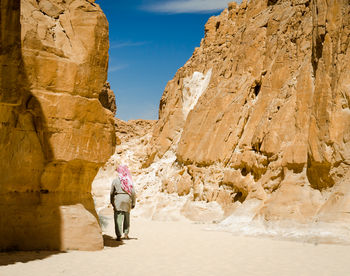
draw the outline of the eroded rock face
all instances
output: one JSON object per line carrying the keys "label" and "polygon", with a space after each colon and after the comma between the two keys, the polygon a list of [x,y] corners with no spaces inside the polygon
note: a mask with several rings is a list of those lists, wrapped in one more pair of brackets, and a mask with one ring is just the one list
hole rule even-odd
{"label": "eroded rock face", "polygon": [[1,2],[1,50],[0,139],[0,207],[1,211],[0,228],[1,239],[0,250],[15,249],[25,250],[44,249],[66,250],[71,249],[94,250],[103,248],[101,230],[97,220],[91,193],[91,184],[99,168],[114,153],[115,137],[113,113],[103,108],[99,101],[98,97],[107,77],[108,51],[108,23],[102,11],[94,1],[76,0],[63,1],[59,0],[13,0]]}
{"label": "eroded rock face", "polygon": [[103,87],[99,95],[99,99],[103,107],[109,110],[115,115],[117,110],[115,95],[113,91],[111,89],[109,82],[106,82]]}
{"label": "eroded rock face", "polygon": [[[148,163],[159,160],[171,152],[176,154],[175,164],[180,170],[167,177],[174,180],[175,184],[166,183],[165,188],[170,193],[176,192],[176,186],[182,186],[182,178],[178,173],[184,170],[191,176],[193,200],[218,201],[228,215],[247,203],[251,217],[268,221],[289,220],[304,223],[319,221],[330,222],[350,222],[350,185],[349,162],[350,154],[350,114],[349,110],[350,80],[349,76],[350,64],[349,36],[350,30],[349,1],[293,0],[266,1],[252,0],[239,5],[233,2],[219,16],[210,18],[205,27],[205,37],[186,64],[180,69],[166,87],[160,103],[159,120],[154,129]],[[249,204],[253,201],[259,204]]]}

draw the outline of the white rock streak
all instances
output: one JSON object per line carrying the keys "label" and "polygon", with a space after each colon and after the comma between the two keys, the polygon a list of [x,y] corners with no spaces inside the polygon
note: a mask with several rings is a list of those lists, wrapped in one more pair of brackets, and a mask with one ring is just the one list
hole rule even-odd
{"label": "white rock streak", "polygon": [[212,73],[212,69],[210,69],[205,75],[199,72],[194,72],[192,76],[193,77],[188,77],[184,79],[183,98],[183,114],[186,121],[186,119],[189,113],[196,105],[200,97],[207,88],[210,82],[211,77]]}

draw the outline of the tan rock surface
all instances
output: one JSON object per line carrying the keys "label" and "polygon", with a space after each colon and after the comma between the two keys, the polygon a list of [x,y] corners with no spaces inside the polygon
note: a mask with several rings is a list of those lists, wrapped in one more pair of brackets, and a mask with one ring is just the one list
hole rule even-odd
{"label": "tan rock surface", "polygon": [[[273,1],[250,0],[239,5],[233,2],[221,15],[210,18],[205,27],[205,37],[186,64],[180,69],[166,87],[160,103],[159,120],[155,126],[151,142],[148,165],[163,159],[171,153],[177,154],[172,166],[178,167],[178,172],[186,170],[192,177],[193,200],[218,201],[225,210],[226,215],[232,213],[238,216],[246,206],[245,214],[250,220],[277,221],[288,221],[292,223],[335,223],[350,231],[345,224],[350,220],[349,209],[349,135],[350,52],[349,48],[350,18],[350,7],[348,1],[287,0]],[[165,185],[173,193],[180,178],[170,174],[166,179],[174,179],[175,185],[165,180]]]}
{"label": "tan rock surface", "polygon": [[13,249],[29,250],[40,249],[62,250],[73,249],[95,250],[103,247],[101,230],[97,220],[91,193],[91,184],[99,168],[113,154],[115,145],[115,136],[113,114],[102,107],[97,97],[107,78],[108,52],[108,23],[99,6],[92,1],[78,0],[63,1],[57,0],[10,0],[1,2],[1,52],[0,137],[0,207],[1,211],[0,226],[0,250]]}

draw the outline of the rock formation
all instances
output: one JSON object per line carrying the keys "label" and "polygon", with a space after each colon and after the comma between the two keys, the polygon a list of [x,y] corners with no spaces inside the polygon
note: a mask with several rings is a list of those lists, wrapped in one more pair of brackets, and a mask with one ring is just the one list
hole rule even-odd
{"label": "rock formation", "polygon": [[100,167],[114,153],[115,137],[113,113],[102,107],[98,97],[107,77],[108,55],[108,23],[105,16],[97,4],[90,0],[2,0],[1,5],[1,41],[0,142],[0,207],[1,211],[0,226],[0,250],[16,249],[27,250],[43,249],[58,250],[76,249],[93,250],[102,248],[103,244],[100,226],[97,221],[91,193],[91,184]]}
{"label": "rock formation", "polygon": [[163,178],[162,190],[182,196],[186,194],[195,201],[218,202],[224,208],[226,216],[242,214],[267,224],[282,221],[304,224],[329,223],[346,226],[350,220],[350,141],[350,113],[349,109],[350,87],[349,71],[350,67],[350,4],[344,0],[331,1],[317,0],[250,0],[239,5],[233,2],[218,16],[210,18],[205,27],[205,37],[186,64],[180,69],[166,87],[160,103],[159,120],[155,126],[146,166],[166,158],[171,154],[175,155],[172,165],[176,170]]}
{"label": "rock formation", "polygon": [[115,115],[117,110],[115,95],[113,91],[111,90],[109,82],[106,82],[103,87],[99,95],[99,99],[103,107],[109,110]]}

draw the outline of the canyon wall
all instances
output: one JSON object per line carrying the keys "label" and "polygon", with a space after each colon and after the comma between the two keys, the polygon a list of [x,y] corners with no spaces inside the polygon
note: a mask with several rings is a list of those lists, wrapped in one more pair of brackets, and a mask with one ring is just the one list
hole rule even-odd
{"label": "canyon wall", "polygon": [[114,117],[112,112],[102,107],[98,97],[107,77],[108,55],[108,23],[100,7],[91,0],[2,0],[1,5],[1,16],[0,129],[0,207],[1,211],[0,224],[0,250],[33,250],[37,249],[62,250],[73,249],[94,250],[103,248],[103,241],[91,194],[91,184],[99,169],[114,152],[115,142]]}
{"label": "canyon wall", "polygon": [[239,5],[233,2],[218,16],[210,18],[205,27],[205,37],[186,64],[178,70],[173,80],[168,83],[160,102],[159,120],[155,126],[145,166],[158,162],[171,153],[175,155],[173,166],[176,170],[162,178],[162,190],[182,196],[187,195],[194,201],[218,202],[225,211],[225,216],[240,213],[265,222],[290,221],[303,224],[320,222],[346,224],[350,222],[350,108],[350,52],[349,48],[350,18],[350,4],[344,0],[327,1],[323,0],[250,0]]}

